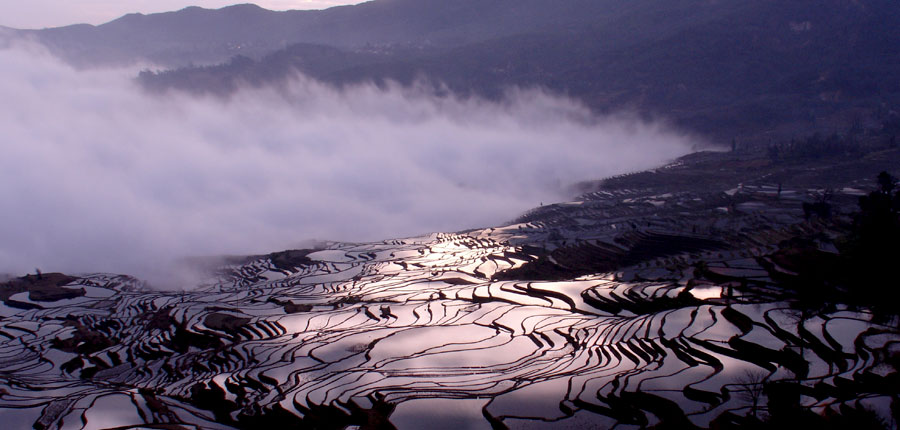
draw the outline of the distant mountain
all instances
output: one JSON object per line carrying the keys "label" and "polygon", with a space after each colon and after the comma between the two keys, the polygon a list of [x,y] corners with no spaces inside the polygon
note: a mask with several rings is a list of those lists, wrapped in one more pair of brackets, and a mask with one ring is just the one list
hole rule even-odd
{"label": "distant mountain", "polygon": [[632,110],[641,114],[669,118],[690,129],[716,139],[768,140],[817,131],[842,131],[852,126],[877,127],[891,111],[900,109],[900,4],[893,0],[753,0],[561,0],[380,0],[319,11],[274,12],[246,4],[211,10],[192,7],[176,12],[148,15],[132,14],[99,26],[81,25],[21,33],[39,40],[61,56],[81,67],[148,60],[171,70],[142,74],[140,80],[149,89],[227,93],[243,82],[264,86],[282,81],[299,71],[333,84],[390,80],[406,83],[419,78],[445,84],[456,92],[495,97],[511,86],[541,86],[576,97],[597,111]]}
{"label": "distant mountain", "polygon": [[[692,0],[612,2],[492,2],[487,11],[468,1],[452,2],[414,2],[397,0],[372,2],[366,6],[383,10],[395,7],[407,15],[434,18],[435,13],[444,16],[445,27],[422,30],[418,45],[400,34],[413,35],[417,31],[409,25],[388,37],[379,24],[363,25],[352,34],[371,33],[374,40],[388,45],[353,46],[349,35],[327,47],[322,40],[291,46],[258,59],[237,59],[215,67],[190,67],[167,72],[142,74],[141,81],[150,89],[178,88],[191,91],[228,92],[244,81],[258,86],[281,81],[299,71],[334,84],[391,80],[408,83],[419,77],[447,84],[453,91],[496,97],[508,86],[542,86],[577,97],[598,111],[630,109],[644,114],[672,118],[681,125],[716,139],[745,138],[763,140],[816,131],[842,131],[859,121],[875,128],[889,111],[900,106],[900,22],[900,4],[890,0],[760,1],[708,1]],[[470,21],[465,10],[479,10],[482,14]],[[341,9],[340,13],[359,12],[359,7]],[[485,22],[485,14],[499,24],[492,26]],[[402,5],[421,5],[414,13]]]}
{"label": "distant mountain", "polygon": [[487,2],[476,0],[380,0],[352,6],[335,7],[318,11],[270,11],[248,3],[214,10],[191,7],[175,12],[148,15],[131,14],[99,26],[82,24],[58,28],[22,32],[44,43],[74,63],[85,66],[101,63],[149,60],[168,66],[224,61],[235,54],[255,56],[296,43],[322,44],[344,48],[391,45],[411,45],[433,47],[456,46],[520,33],[546,30],[559,31],[614,19],[619,7],[611,0],[571,0],[564,2],[541,0],[498,0]]}

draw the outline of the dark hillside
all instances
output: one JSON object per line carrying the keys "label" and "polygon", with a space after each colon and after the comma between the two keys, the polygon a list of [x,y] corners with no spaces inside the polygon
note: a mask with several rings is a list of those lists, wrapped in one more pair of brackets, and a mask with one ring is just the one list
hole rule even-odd
{"label": "dark hillside", "polygon": [[[497,97],[509,86],[541,86],[579,98],[598,111],[634,110],[643,114],[670,118],[685,127],[719,140],[788,138],[816,130],[841,133],[858,121],[875,127],[900,103],[900,41],[900,5],[882,0],[811,2],[706,2],[685,0],[668,2],[637,1],[626,6],[572,1],[560,6],[525,33],[516,33],[515,25],[497,25],[502,30],[462,32],[479,24],[479,19],[468,21],[461,9],[434,25],[434,30],[419,40],[431,43],[430,35],[468,34],[471,41],[479,33],[486,39],[440,49],[409,45],[359,49],[295,46],[269,55],[238,71],[229,64],[216,68],[188,68],[142,76],[142,82],[152,89],[177,88],[200,92],[234,88],[233,82],[246,81],[259,85],[282,80],[298,70],[324,81],[337,84],[391,80],[407,83],[418,77],[445,84],[457,92]],[[543,10],[538,2],[525,2],[505,12],[479,9],[487,17],[531,16]],[[374,2],[383,9],[404,2]],[[384,40],[403,40],[398,33]],[[373,34],[386,34],[368,25]]]}

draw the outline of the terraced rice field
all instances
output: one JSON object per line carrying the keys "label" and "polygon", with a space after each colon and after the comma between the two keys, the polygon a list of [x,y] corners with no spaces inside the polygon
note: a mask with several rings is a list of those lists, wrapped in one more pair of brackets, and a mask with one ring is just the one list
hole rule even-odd
{"label": "terraced rice field", "polygon": [[103,274],[19,279],[21,291],[8,294],[0,308],[0,413],[5,428],[72,429],[127,428],[179,429],[396,427],[401,428],[638,428],[663,423],[683,428],[704,427],[762,413],[761,384],[788,380],[805,387],[799,403],[815,412],[861,405],[889,418],[897,372],[884,360],[900,351],[896,328],[874,321],[871,314],[843,307],[810,315],[793,309],[771,279],[784,270],[767,258],[779,240],[801,231],[827,231],[828,225],[803,221],[799,204],[815,190],[787,189],[775,198],[773,185],[743,184],[736,191],[724,183],[719,191],[662,195],[651,190],[596,191],[570,204],[547,206],[507,226],[454,234],[439,234],[367,244],[333,243],[323,249],[276,253],[225,266],[191,292],[155,292],[129,276]]}

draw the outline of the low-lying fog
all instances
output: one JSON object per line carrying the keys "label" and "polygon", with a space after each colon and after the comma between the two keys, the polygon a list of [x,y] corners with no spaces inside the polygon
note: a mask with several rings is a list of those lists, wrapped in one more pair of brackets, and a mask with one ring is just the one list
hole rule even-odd
{"label": "low-lying fog", "polygon": [[429,95],[426,91],[398,88],[381,89],[368,85],[338,90],[298,77],[288,89],[244,89],[228,100],[175,94],[155,95],[144,93],[133,80],[137,70],[75,70],[32,47],[0,50],[0,270],[20,274],[35,270],[73,272],[109,271],[151,277],[170,260],[186,256],[261,253],[291,248],[306,238],[365,241],[496,225],[540,204],[565,199],[568,184],[653,167],[690,151],[693,140],[661,125],[623,117],[595,118],[578,102],[535,90],[512,91],[505,103]]}

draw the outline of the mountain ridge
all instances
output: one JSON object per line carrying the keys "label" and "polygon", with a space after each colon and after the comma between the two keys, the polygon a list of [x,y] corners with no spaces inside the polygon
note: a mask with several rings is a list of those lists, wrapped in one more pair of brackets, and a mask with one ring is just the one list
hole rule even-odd
{"label": "mountain ridge", "polygon": [[[765,0],[755,2],[690,0],[617,2],[577,0],[551,3],[543,0],[454,1],[379,0],[316,11],[272,11],[246,4],[217,9],[190,8],[159,14],[131,14],[99,26],[73,26],[26,33],[69,61],[84,68],[141,61],[158,65],[162,73],[143,73],[139,81],[151,89],[186,89],[193,92],[233,91],[241,81],[263,86],[289,78],[298,71],[332,84],[396,81],[407,85],[419,77],[460,93],[497,98],[509,87],[541,87],[576,98],[600,113],[631,110],[647,116],[671,118],[683,127],[723,142],[736,138],[761,143],[819,132],[840,133],[861,121],[868,129],[885,120],[884,113],[900,109],[900,87],[892,77],[900,75],[900,4],[886,0],[781,2]],[[231,61],[238,55],[253,61]]]}
{"label": "mountain ridge", "polygon": [[[618,17],[609,24],[559,27],[549,31],[535,30],[448,47],[395,46],[352,49],[330,45],[341,52],[321,59],[309,44],[286,47],[236,69],[232,62],[211,68],[183,68],[156,74],[143,74],[140,80],[148,88],[202,92],[236,88],[238,81],[258,85],[284,80],[297,72],[334,84],[395,81],[407,85],[423,77],[456,92],[494,98],[502,96],[508,87],[544,87],[579,99],[598,112],[633,110],[646,115],[672,118],[682,126],[722,141],[743,137],[763,142],[820,131],[841,133],[858,121],[877,123],[883,120],[879,113],[900,105],[900,89],[890,77],[900,73],[900,34],[892,24],[900,22],[899,8],[874,8],[885,2],[878,0],[856,3],[831,1],[814,10],[810,1],[787,5],[775,2],[712,4],[687,0],[662,4],[650,1],[656,8],[621,8],[610,13]],[[654,26],[649,23],[666,17],[663,23]]]}
{"label": "mountain ridge", "polygon": [[[217,9],[190,7],[178,11],[153,14],[130,14],[100,25],[78,25],[38,30],[18,30],[22,34],[34,37],[70,61],[81,64],[133,62],[140,59],[154,61],[166,66],[182,66],[194,62],[177,51],[189,52],[196,55],[213,50],[208,62],[220,62],[235,54],[255,56],[295,43],[316,43],[348,48],[376,44],[400,44],[416,42],[437,46],[452,46],[502,35],[515,34],[540,25],[554,8],[540,0],[517,2],[506,0],[493,2],[486,8],[479,2],[471,0],[447,2],[401,0],[397,1],[375,1],[320,10],[271,11],[252,4],[240,4]],[[588,21],[590,15],[555,13],[559,22]],[[592,2],[577,0],[578,4],[587,5]],[[587,10],[598,11],[602,9],[594,6]],[[490,34],[474,36],[487,30]],[[234,45],[251,45],[242,49]]]}

